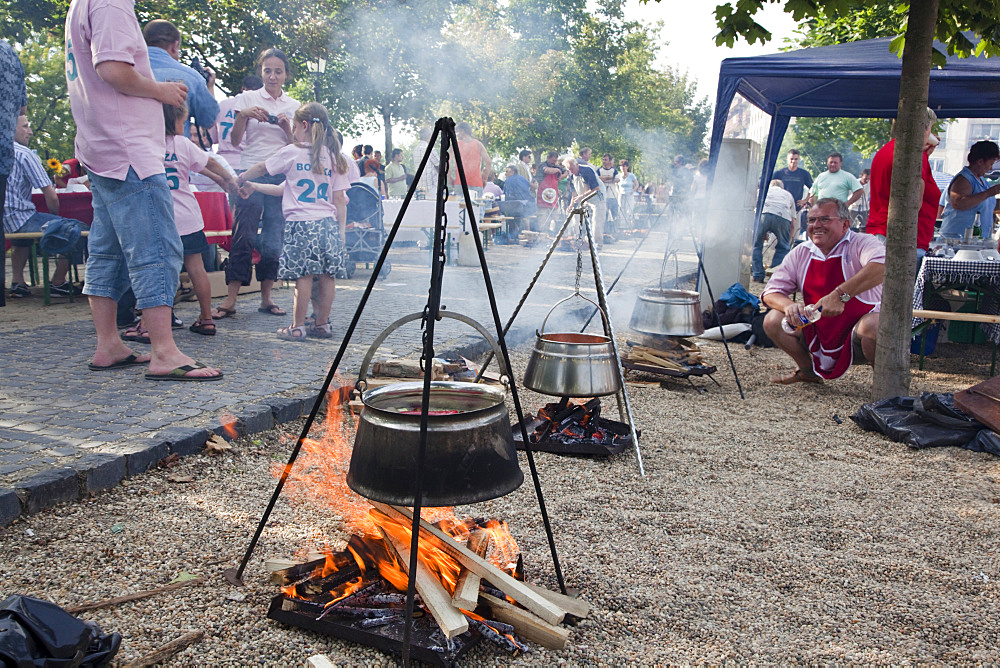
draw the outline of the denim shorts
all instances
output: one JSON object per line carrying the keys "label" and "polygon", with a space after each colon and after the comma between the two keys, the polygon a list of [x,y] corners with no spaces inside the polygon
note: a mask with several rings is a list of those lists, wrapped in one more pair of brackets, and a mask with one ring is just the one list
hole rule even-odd
{"label": "denim shorts", "polygon": [[203,230],[198,231],[190,234],[184,235],[180,237],[182,243],[184,256],[195,255],[201,255],[204,251],[208,249],[208,242]]}
{"label": "denim shorts", "polygon": [[[45,224],[53,220],[62,220],[63,217],[49,213],[37,212],[28,218],[22,226],[15,231],[18,233],[38,233],[43,231],[42,229]],[[75,264],[80,264],[83,260],[83,252],[86,247],[87,242],[85,237],[81,237],[79,244],[75,247],[72,253],[66,256]],[[9,241],[13,247],[29,247],[35,243],[38,239],[13,239]],[[87,226],[83,222],[75,221],[79,223],[80,228],[86,230]]]}
{"label": "denim shorts", "polygon": [[165,174],[156,174],[141,180],[131,167],[124,181],[90,174],[94,213],[88,244],[89,253],[84,294],[105,297],[118,301],[130,286],[134,292],[138,309],[173,305],[173,299],[178,287],[180,269],[183,262],[183,247],[173,219],[173,204]]}

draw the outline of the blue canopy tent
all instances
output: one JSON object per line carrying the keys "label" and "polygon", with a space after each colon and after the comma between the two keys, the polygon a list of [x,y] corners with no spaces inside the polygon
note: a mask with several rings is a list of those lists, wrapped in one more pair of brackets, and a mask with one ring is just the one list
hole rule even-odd
{"label": "blue canopy tent", "polygon": [[[713,173],[733,98],[738,93],[771,116],[756,209],[759,215],[782,141],[791,117],[862,117],[881,118],[896,117],[902,61],[889,50],[890,37],[837,45],[811,48],[764,56],[725,59],[721,66],[710,148],[710,165]],[[944,118],[1000,116],[1000,58],[948,56],[945,69],[931,69],[928,105]],[[945,46],[936,42],[935,47],[944,52]]]}

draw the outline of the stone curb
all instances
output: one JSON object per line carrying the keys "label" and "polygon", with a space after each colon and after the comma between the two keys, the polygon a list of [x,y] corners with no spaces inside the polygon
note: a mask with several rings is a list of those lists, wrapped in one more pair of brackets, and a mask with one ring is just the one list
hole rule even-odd
{"label": "stone curb", "polygon": [[[149,436],[110,446],[106,451],[87,455],[69,465],[42,472],[16,484],[13,489],[0,489],[0,528],[8,526],[23,515],[32,514],[64,502],[85,499],[94,494],[111,489],[123,480],[146,472],[170,454],[188,456],[202,451],[210,434],[215,433],[228,440],[265,431],[309,414],[315,402],[315,395],[311,393],[288,397],[278,396],[259,399],[260,403],[244,406],[234,415],[227,415],[216,427],[166,427]],[[490,348],[488,342],[477,336],[438,354],[443,357],[464,356],[470,358],[480,355]],[[534,333],[524,328],[514,328],[507,336],[508,346],[514,347]]]}

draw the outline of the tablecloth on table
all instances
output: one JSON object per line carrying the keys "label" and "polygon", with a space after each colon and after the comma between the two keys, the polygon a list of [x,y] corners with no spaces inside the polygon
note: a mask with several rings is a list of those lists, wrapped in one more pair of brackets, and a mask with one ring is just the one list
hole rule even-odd
{"label": "tablecloth on table", "polygon": [[[1000,291],[1000,263],[981,261],[959,261],[945,258],[925,257],[914,287],[913,309],[923,309],[925,290],[929,283],[935,285],[966,285],[970,290],[988,286],[994,290],[984,293],[979,312],[988,315],[997,315],[1000,310],[1000,301],[997,297],[997,291]],[[995,344],[1000,345],[1000,324],[986,323],[978,323],[989,339]],[[923,318],[913,318],[912,323],[914,327],[923,322]]]}

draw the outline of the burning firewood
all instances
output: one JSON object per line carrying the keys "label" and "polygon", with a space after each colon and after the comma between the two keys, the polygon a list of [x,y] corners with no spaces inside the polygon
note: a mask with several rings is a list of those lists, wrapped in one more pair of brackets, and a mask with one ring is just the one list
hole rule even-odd
{"label": "burning firewood", "polygon": [[[467,610],[474,610],[478,603],[481,578],[464,566],[460,573],[452,601],[456,607]],[[476,530],[471,533],[467,546],[471,551],[481,557],[485,557],[489,546],[490,538],[489,532],[482,530]]]}
{"label": "burning firewood", "polygon": [[550,624],[527,611],[499,598],[483,593],[481,597],[491,609],[493,617],[512,626],[517,634],[526,639],[551,649],[563,649],[567,644],[570,632],[568,629]]}
{"label": "burning firewood", "polygon": [[[417,572],[414,577],[416,590],[420,593],[424,605],[430,612],[447,638],[452,638],[467,631],[469,627],[467,618],[456,608],[451,603],[451,598],[441,582],[429,572],[429,571],[418,558],[417,563]],[[408,567],[410,558],[410,549],[379,525],[379,530],[387,544],[395,551],[398,558],[404,569]]]}
{"label": "burning firewood", "polygon": [[[437,540],[438,545],[467,568],[489,582],[549,624],[558,624],[565,616],[565,611],[521,582],[516,580],[457,542],[450,536],[431,524],[421,519],[420,524],[421,530]],[[412,521],[412,509],[373,502],[373,506],[379,511],[390,518],[407,522]]]}

